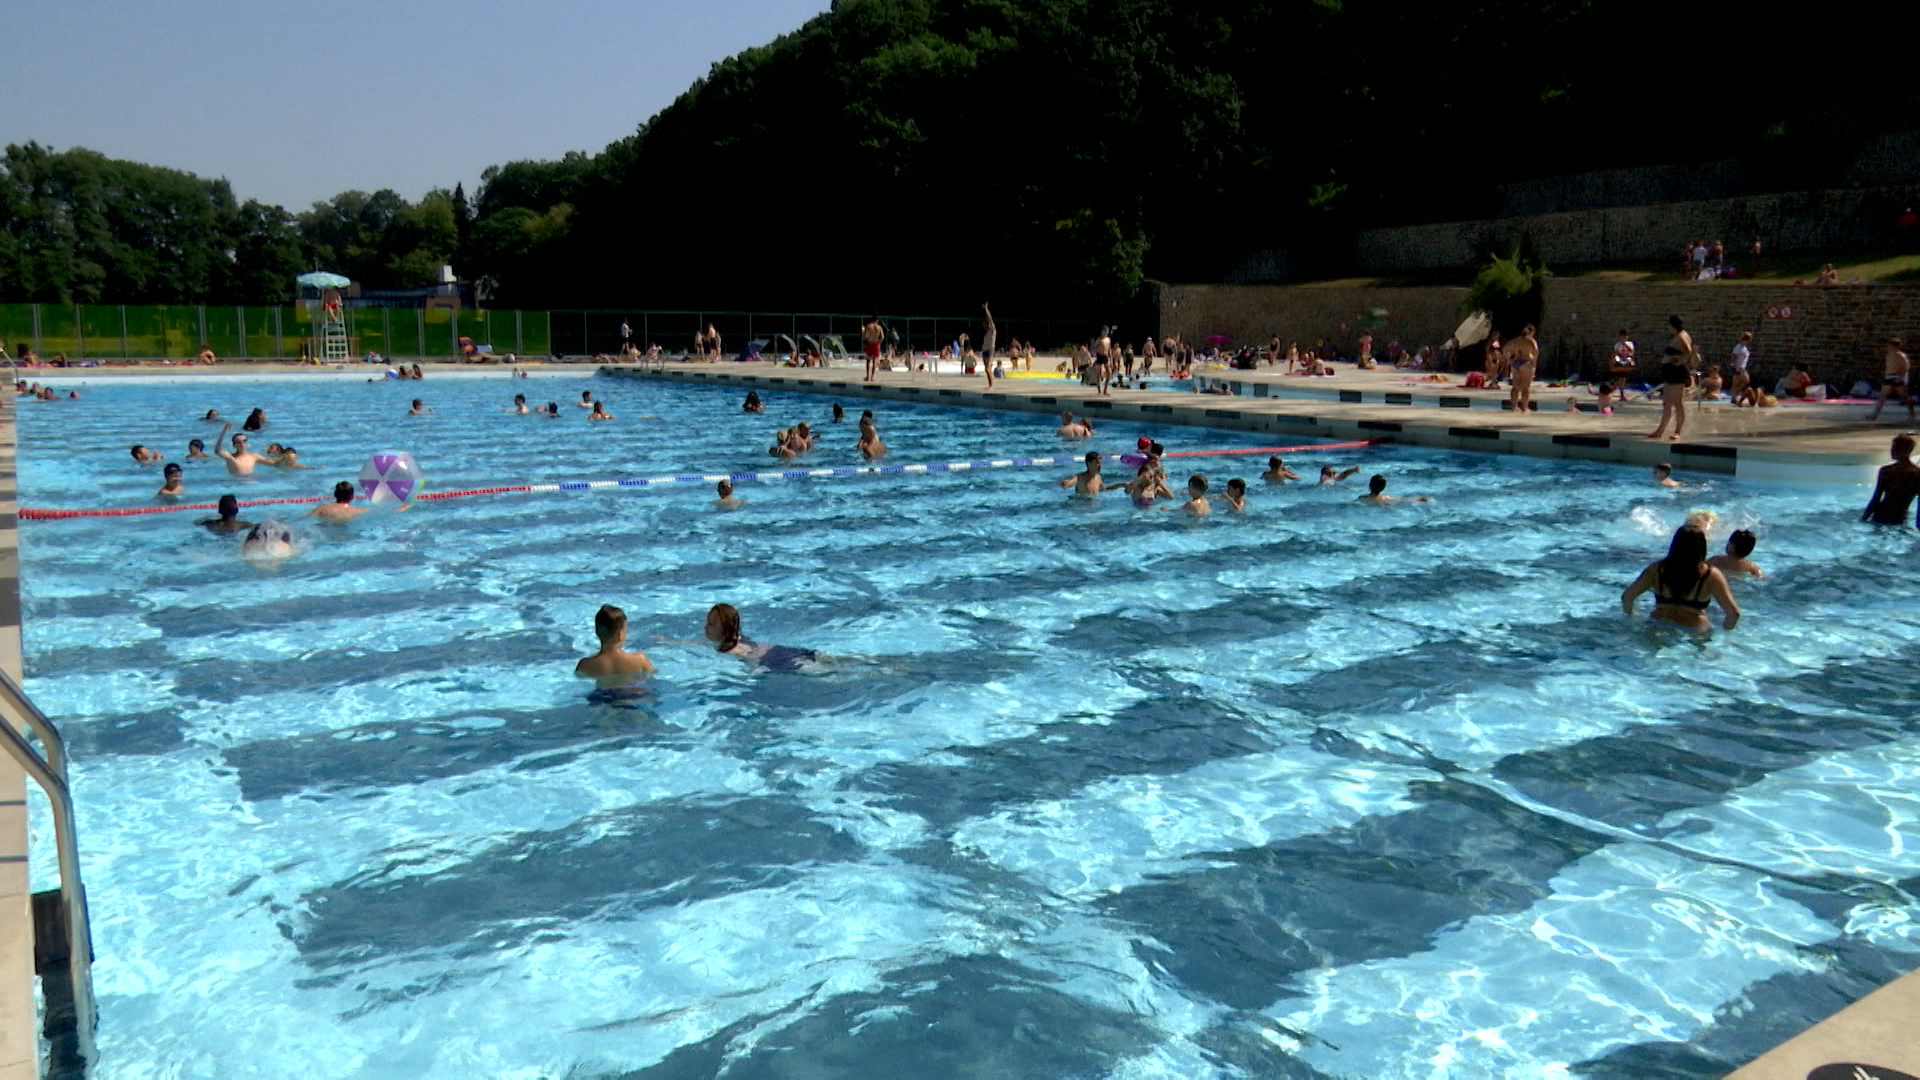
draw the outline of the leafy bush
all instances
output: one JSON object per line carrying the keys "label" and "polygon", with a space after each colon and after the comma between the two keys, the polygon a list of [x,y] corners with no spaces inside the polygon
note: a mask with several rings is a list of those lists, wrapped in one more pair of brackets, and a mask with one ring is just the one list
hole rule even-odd
{"label": "leafy bush", "polygon": [[1539,263],[1524,241],[1509,255],[1490,254],[1481,265],[1468,290],[1462,305],[1462,314],[1486,311],[1497,329],[1508,336],[1529,324],[1538,324],[1543,310],[1543,286],[1551,271]]}

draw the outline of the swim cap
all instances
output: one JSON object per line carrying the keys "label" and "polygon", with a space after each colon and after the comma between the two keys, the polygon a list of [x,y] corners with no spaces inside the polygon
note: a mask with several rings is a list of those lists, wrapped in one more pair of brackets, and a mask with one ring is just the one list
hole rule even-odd
{"label": "swim cap", "polygon": [[1152,441],[1149,437],[1143,436],[1137,440],[1136,445],[1137,449],[1143,452],[1149,451],[1152,445]]}

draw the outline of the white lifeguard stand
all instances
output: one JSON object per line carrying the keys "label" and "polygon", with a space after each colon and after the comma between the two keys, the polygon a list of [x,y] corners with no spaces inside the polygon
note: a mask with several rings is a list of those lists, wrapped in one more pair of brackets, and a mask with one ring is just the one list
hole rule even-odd
{"label": "white lifeguard stand", "polygon": [[321,271],[300,275],[296,280],[302,289],[309,312],[308,324],[312,331],[307,340],[309,357],[327,363],[344,363],[352,357],[352,342],[347,330],[341,290],[351,284],[345,277]]}

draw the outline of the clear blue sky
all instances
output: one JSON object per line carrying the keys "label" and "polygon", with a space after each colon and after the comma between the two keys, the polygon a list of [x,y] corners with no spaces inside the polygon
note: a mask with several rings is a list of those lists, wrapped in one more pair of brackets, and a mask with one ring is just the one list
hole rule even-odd
{"label": "clear blue sky", "polygon": [[32,140],[59,148],[83,146],[114,156],[230,179],[239,197],[279,203],[298,211],[341,190],[391,188],[412,200],[433,187],[465,182],[470,194],[483,167],[508,160],[557,157],[568,150],[595,151],[635,129],[724,57],[792,30],[828,7],[828,0],[506,0],[292,3],[282,0],[28,0],[8,7],[0,72],[0,144]]}

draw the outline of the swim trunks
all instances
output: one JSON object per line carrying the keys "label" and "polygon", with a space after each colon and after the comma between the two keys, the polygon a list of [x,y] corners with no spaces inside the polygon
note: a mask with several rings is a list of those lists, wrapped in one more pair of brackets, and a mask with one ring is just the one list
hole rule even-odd
{"label": "swim trunks", "polygon": [[869,359],[878,359],[881,353],[881,343],[876,341],[869,341],[864,343],[864,348],[865,356]]}

